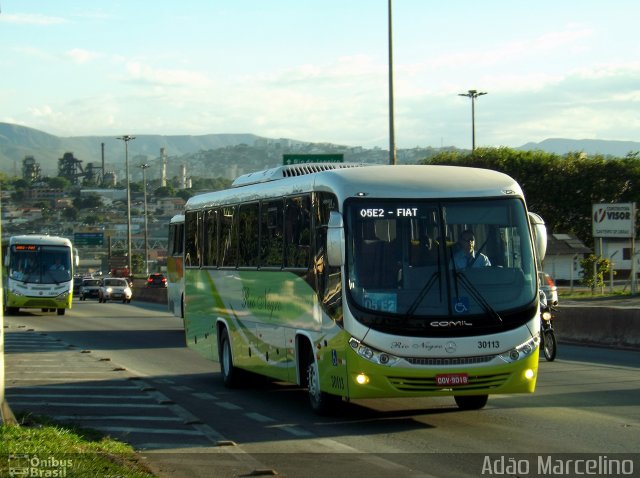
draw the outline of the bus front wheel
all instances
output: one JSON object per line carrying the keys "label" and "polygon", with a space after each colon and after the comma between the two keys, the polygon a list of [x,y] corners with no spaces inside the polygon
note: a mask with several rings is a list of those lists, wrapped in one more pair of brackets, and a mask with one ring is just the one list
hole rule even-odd
{"label": "bus front wheel", "polygon": [[224,385],[231,388],[237,385],[239,370],[234,366],[231,345],[228,333],[226,329],[222,329],[220,337],[220,367]]}
{"label": "bus front wheel", "polygon": [[64,315],[65,315],[65,309],[63,308],[58,308],[57,311],[57,315],[61,316]]}
{"label": "bus front wheel", "polygon": [[310,406],[315,413],[319,415],[325,415],[333,413],[337,404],[337,403],[341,401],[341,397],[326,393],[321,390],[318,366],[312,350],[311,350],[309,355],[307,373],[307,383]]}
{"label": "bus front wheel", "polygon": [[461,410],[477,410],[483,408],[487,403],[488,399],[488,395],[479,395],[465,396],[459,395],[461,396],[454,396],[455,401],[458,406]]}

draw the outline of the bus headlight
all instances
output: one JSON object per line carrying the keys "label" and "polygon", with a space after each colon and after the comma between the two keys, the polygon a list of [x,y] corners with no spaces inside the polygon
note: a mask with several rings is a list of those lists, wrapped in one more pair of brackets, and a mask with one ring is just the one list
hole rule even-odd
{"label": "bus headlight", "polygon": [[367,360],[380,365],[391,366],[400,360],[399,358],[384,352],[379,351],[362,343],[358,340],[352,337],[349,341],[349,344],[354,351],[360,356]]}
{"label": "bus headlight", "polygon": [[65,299],[69,296],[69,291],[64,291],[64,292],[58,295],[57,298],[58,299],[64,300]]}
{"label": "bus headlight", "polygon": [[514,362],[525,358],[531,355],[536,349],[538,338],[536,337],[532,337],[522,344],[506,352],[498,355],[502,360],[508,363]]}

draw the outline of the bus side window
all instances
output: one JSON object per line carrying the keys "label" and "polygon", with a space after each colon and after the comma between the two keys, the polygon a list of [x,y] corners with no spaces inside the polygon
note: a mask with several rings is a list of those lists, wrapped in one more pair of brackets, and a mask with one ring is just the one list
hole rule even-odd
{"label": "bus side window", "polygon": [[185,233],[186,237],[185,252],[185,260],[187,266],[199,266],[198,256],[199,257],[197,249],[199,242],[197,239],[198,235],[198,213],[195,211],[191,212],[188,212],[185,217]]}
{"label": "bus side window", "polygon": [[236,213],[237,207],[233,206],[226,206],[221,209],[222,213],[220,218],[219,227],[220,252],[219,263],[220,267],[235,267],[237,263],[238,250],[237,245],[237,220]]}
{"label": "bus side window", "polygon": [[204,215],[204,248],[203,261],[205,266],[216,266],[218,263],[217,253],[218,249],[218,238],[217,234],[218,230],[218,210],[207,210]]}
{"label": "bus side window", "polygon": [[258,238],[259,228],[258,224],[259,210],[259,203],[254,203],[244,204],[239,207],[238,220],[238,266],[257,266],[259,257],[258,242]]}
{"label": "bus side window", "polygon": [[292,197],[287,199],[285,209],[285,244],[286,250],[285,259],[287,267],[302,267],[306,268],[309,266],[310,256],[311,223],[310,206],[310,195]]}
{"label": "bus side window", "polygon": [[283,244],[284,228],[283,224],[284,212],[284,204],[282,199],[268,201],[264,201],[261,206],[260,235],[260,265],[267,267],[282,267],[283,263]]}

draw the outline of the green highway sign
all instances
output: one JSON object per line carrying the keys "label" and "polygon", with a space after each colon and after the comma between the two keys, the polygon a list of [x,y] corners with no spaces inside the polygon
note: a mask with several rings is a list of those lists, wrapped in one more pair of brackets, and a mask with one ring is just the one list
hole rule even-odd
{"label": "green highway sign", "polygon": [[104,233],[102,232],[92,233],[74,233],[74,237],[73,242],[75,247],[82,246],[104,246]]}
{"label": "green highway sign", "polygon": [[283,165],[289,165],[309,163],[340,163],[344,162],[344,154],[283,154]]}

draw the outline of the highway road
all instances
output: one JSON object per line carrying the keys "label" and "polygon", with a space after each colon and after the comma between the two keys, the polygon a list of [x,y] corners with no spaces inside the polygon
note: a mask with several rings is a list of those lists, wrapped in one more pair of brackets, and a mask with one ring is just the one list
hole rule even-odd
{"label": "highway road", "polygon": [[[318,417],[309,410],[305,392],[294,386],[257,379],[237,390],[228,390],[222,385],[217,364],[206,361],[184,346],[181,320],[166,313],[164,306],[134,302],[130,304],[79,302],[64,316],[27,312],[5,317],[6,396],[14,412],[28,411],[92,427],[133,444],[161,476],[226,477],[236,476],[339,477],[581,476],[579,460],[593,460],[602,476],[640,476],[640,352],[560,345],[556,362],[541,361],[537,391],[532,395],[492,396],[483,410],[460,412],[451,398],[391,399],[344,403],[343,411],[332,417]],[[621,465],[623,474],[608,473]]]}

